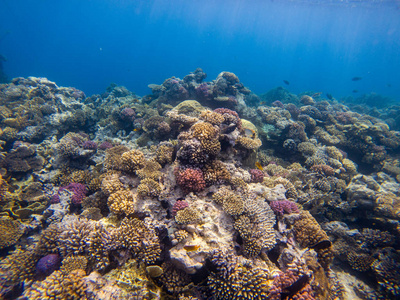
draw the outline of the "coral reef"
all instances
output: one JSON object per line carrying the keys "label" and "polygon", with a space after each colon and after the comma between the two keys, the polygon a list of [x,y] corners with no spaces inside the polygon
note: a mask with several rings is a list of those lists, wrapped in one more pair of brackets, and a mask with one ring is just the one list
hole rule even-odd
{"label": "coral reef", "polygon": [[400,161],[399,107],[367,108],[383,98],[372,95],[361,96],[358,106],[346,100],[325,99],[320,93],[310,92],[295,95],[282,88],[277,88],[259,97],[246,88],[234,73],[223,71],[212,81],[205,81],[206,75],[200,68],[182,78],[171,77],[160,84],[149,84],[152,94],[139,97],[124,87],[113,84],[102,94],[88,97],[78,89],[60,87],[44,78],[16,78],[0,87],[0,228],[2,232],[0,260],[0,298],[9,299],[317,299],[395,299],[399,297]]}

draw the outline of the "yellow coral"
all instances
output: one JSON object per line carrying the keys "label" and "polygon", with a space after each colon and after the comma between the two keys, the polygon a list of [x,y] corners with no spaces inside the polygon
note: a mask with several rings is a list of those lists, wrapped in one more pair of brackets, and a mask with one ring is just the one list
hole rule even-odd
{"label": "yellow coral", "polygon": [[107,194],[111,194],[119,190],[123,189],[123,185],[120,181],[119,178],[119,174],[115,173],[103,177],[105,178],[102,180],[101,187],[102,191],[106,193]]}
{"label": "yellow coral", "polygon": [[111,194],[108,198],[108,206],[111,212],[117,215],[121,215],[124,214],[128,215],[134,213],[134,208],[135,202],[133,196],[129,190],[125,189],[121,190],[119,190]]}
{"label": "yellow coral", "polygon": [[139,150],[134,150],[129,151],[122,154],[121,158],[121,162],[122,164],[121,169],[128,172],[133,172],[139,169],[144,167],[145,158],[143,153]]}
{"label": "yellow coral", "polygon": [[200,118],[206,122],[207,122],[214,125],[220,125],[223,121],[224,123],[224,117],[222,114],[215,112],[207,110],[206,110],[201,113]]}
{"label": "yellow coral", "polygon": [[175,217],[175,221],[179,224],[187,224],[197,222],[201,217],[201,215],[198,209],[191,207],[187,207],[183,209],[178,211]]}
{"label": "yellow coral", "polygon": [[155,159],[159,164],[164,165],[169,164],[167,163],[172,163],[173,159],[174,149],[174,147],[165,145],[161,145],[157,148],[156,152],[156,156]]}
{"label": "yellow coral", "polygon": [[260,139],[258,138],[252,139],[252,138],[240,136],[236,140],[236,145],[237,145],[249,150],[255,150],[262,146],[262,143]]}

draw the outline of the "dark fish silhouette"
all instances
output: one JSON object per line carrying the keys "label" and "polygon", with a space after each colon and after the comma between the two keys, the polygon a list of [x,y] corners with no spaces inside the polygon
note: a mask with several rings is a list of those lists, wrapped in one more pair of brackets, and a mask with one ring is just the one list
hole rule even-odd
{"label": "dark fish silhouette", "polygon": [[351,92],[355,93],[358,93],[358,90],[354,90]]}
{"label": "dark fish silhouette", "polygon": [[358,81],[362,79],[362,77],[354,77],[353,76],[352,81]]}
{"label": "dark fish silhouette", "polygon": [[391,87],[392,86],[389,82],[387,85],[387,87]]}
{"label": "dark fish silhouette", "polygon": [[323,92],[319,92],[315,93],[312,95],[310,96],[313,98],[319,97],[322,93]]}
{"label": "dark fish silhouette", "polygon": [[332,94],[328,93],[326,95],[329,100],[332,100],[333,98]]}
{"label": "dark fish silhouette", "polygon": [[286,85],[290,85],[290,82],[287,80],[283,80],[283,81]]}

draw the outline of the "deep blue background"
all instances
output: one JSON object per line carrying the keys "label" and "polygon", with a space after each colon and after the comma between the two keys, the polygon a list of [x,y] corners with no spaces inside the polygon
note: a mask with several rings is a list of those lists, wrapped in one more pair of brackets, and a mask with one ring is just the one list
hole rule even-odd
{"label": "deep blue background", "polygon": [[[135,1],[43,0],[0,0],[0,53],[8,59],[3,65],[9,77],[26,76],[46,77],[61,86],[73,86],[83,90],[87,95],[103,92],[111,82],[123,85],[140,95],[149,94],[148,83],[159,83],[171,76],[182,77],[200,66],[208,75],[207,80],[213,80],[222,70],[236,73],[244,84],[257,93],[263,93],[274,87],[284,85],[282,79],[290,81],[289,89],[295,93],[312,90],[331,93],[336,97],[348,95],[356,88],[360,93],[374,92],[393,97],[400,103],[400,18],[399,1],[371,1],[368,5],[357,2],[336,4],[320,4],[316,1],[266,0],[262,1],[154,0]],[[363,77],[359,82],[350,81],[353,76]]]}

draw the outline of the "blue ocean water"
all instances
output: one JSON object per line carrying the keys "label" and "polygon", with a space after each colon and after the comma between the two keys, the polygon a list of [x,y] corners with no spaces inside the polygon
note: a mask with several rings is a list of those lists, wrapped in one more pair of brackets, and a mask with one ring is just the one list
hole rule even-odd
{"label": "blue ocean water", "polygon": [[[285,85],[282,80],[290,81],[290,85],[286,87],[292,92],[312,91],[330,93],[337,98],[350,95],[374,92],[400,100],[400,1],[301,1],[277,0],[273,1],[215,0],[190,1],[178,0],[115,1],[49,0],[1,0],[0,5],[0,53],[8,60],[3,63],[4,70],[9,78],[20,76],[46,77],[61,86],[73,86],[82,90],[88,95],[103,92],[111,82],[123,85],[140,95],[151,93],[147,86],[150,82],[160,84],[167,78],[173,76],[182,77],[200,66],[208,75],[208,80],[213,80],[221,70],[234,72],[246,86],[256,93],[263,93],[274,87]],[[361,77],[359,81],[353,81],[352,77]]]}

